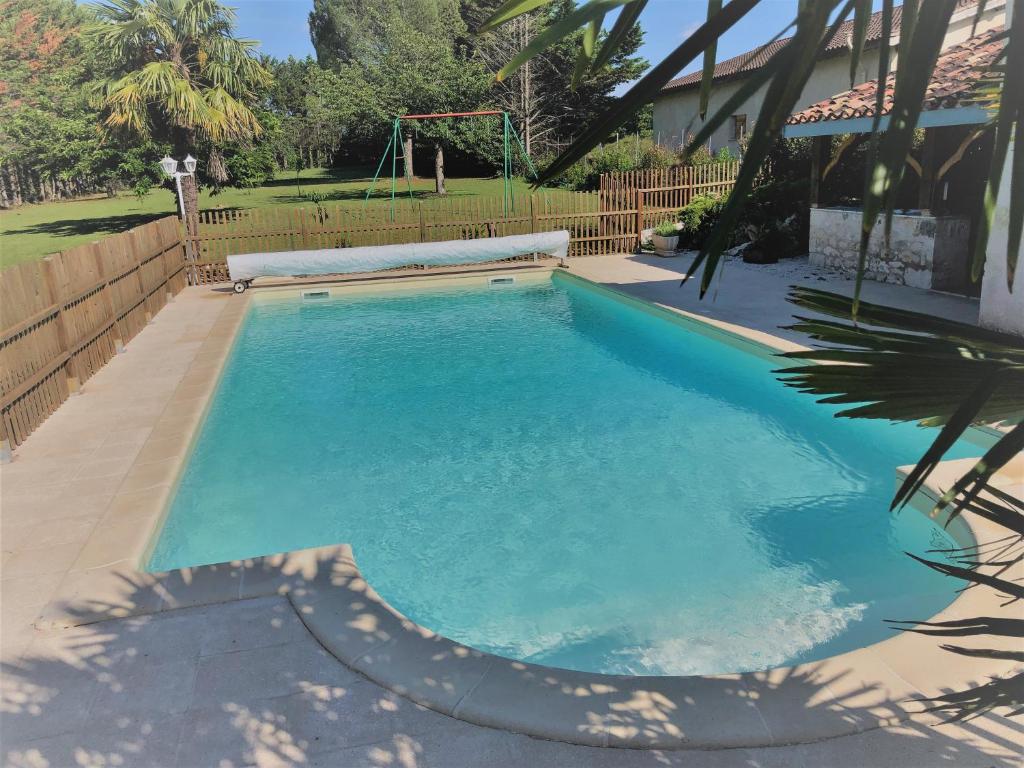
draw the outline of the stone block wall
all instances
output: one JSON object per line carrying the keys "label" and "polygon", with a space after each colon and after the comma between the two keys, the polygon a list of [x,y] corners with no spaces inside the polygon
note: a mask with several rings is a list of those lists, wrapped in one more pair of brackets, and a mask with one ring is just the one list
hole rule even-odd
{"label": "stone block wall", "polygon": [[[939,217],[917,214],[896,214],[893,219],[889,250],[884,249],[884,219],[879,216],[869,244],[865,273],[867,279],[921,288],[955,291],[964,288],[967,279],[970,224],[965,217]],[[858,260],[862,212],[857,208],[812,208],[810,214],[809,255],[811,264],[831,268],[851,276],[855,273]]]}

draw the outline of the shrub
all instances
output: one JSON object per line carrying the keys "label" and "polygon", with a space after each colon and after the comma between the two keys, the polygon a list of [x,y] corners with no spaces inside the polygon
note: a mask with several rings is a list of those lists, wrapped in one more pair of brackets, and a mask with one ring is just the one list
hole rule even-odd
{"label": "shrub", "polygon": [[642,143],[642,149],[641,147],[638,167],[642,169],[668,168],[676,164],[678,159],[674,152],[650,141]]}
{"label": "shrub", "polygon": [[656,226],[653,230],[653,233],[662,237],[673,237],[679,235],[679,231],[676,222],[672,221],[664,221]]}
{"label": "shrub", "polygon": [[698,195],[691,199],[690,203],[681,210],[680,219],[682,226],[681,235],[681,245],[688,248],[700,248],[718,222],[725,204],[726,196]]}
{"label": "shrub", "polygon": [[[701,166],[711,164],[716,161],[707,144],[698,146],[694,149],[689,156],[685,158],[684,164],[690,166]],[[685,150],[680,150],[680,156],[683,156]]]}
{"label": "shrub", "polygon": [[150,192],[153,185],[149,178],[143,177],[137,179],[132,187],[132,192],[141,205],[142,202]]}
{"label": "shrub", "polygon": [[[600,146],[565,171],[551,182],[556,186],[578,191],[590,191],[598,188],[600,175],[608,172],[670,167],[678,161],[675,153],[656,144],[651,139],[642,139],[632,136]],[[554,159],[555,155],[547,155],[539,158],[538,167],[546,166]]]}

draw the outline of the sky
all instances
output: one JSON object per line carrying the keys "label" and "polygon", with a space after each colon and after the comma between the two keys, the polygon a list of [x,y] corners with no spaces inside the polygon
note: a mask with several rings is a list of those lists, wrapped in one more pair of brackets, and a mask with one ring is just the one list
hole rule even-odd
{"label": "sky", "polygon": [[[312,6],[312,0],[226,0],[226,4],[236,7],[239,32],[244,36],[261,41],[262,50],[276,57],[315,55],[309,36],[307,19]],[[677,46],[705,20],[707,0],[650,0],[639,21],[646,35],[639,53],[652,63],[656,63]],[[793,19],[798,4],[797,0],[764,0],[730,30],[719,43],[718,59],[723,60],[743,53],[769,40]],[[692,71],[700,67],[699,58],[682,72]],[[606,26],[615,18],[610,16]]]}

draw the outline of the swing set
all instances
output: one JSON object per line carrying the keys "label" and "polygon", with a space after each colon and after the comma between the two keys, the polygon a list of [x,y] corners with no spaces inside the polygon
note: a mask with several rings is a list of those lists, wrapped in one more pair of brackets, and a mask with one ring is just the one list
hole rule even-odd
{"label": "swing set", "polygon": [[[532,176],[536,180],[538,176],[521,140],[514,128],[507,112],[495,110],[482,111],[426,114],[409,114],[396,117],[393,122],[392,135],[364,200],[364,208],[372,193],[390,152],[392,169],[391,184],[391,219],[394,220],[397,183],[397,163],[399,159],[408,162],[404,155],[398,155],[398,147],[401,142],[401,121],[406,120],[421,120],[491,116],[501,116],[503,124],[503,211],[506,216],[513,212],[515,203],[512,179],[512,164],[511,143],[514,139]],[[410,200],[414,198],[410,175],[405,173]]]}

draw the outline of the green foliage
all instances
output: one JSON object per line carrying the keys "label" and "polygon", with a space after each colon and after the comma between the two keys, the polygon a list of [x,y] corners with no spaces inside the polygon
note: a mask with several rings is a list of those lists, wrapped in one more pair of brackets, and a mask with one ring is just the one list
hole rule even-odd
{"label": "green foliage", "polygon": [[456,40],[466,32],[458,0],[404,0],[400,4],[389,0],[314,0],[309,19],[310,33],[319,64],[326,69],[332,70],[346,64],[360,64],[369,65],[394,47],[394,42],[388,39],[398,25],[429,34],[439,46],[452,46]]}
{"label": "green foliage", "polygon": [[230,176],[237,186],[245,188],[253,188],[261,185],[274,177],[276,166],[274,155],[270,146],[263,144],[250,147],[244,147],[226,157],[227,168]]}
{"label": "green foliage", "polygon": [[691,144],[691,149],[685,156],[683,160],[684,164],[690,166],[701,166],[713,164],[715,162],[715,158],[707,144],[701,144],[694,147]]}
{"label": "green foliage", "polygon": [[132,187],[132,193],[141,204],[149,194],[153,186],[151,182],[148,178],[139,178]]}
{"label": "green foliage", "polygon": [[703,195],[697,195],[681,210],[679,218],[682,225],[680,245],[685,248],[694,249],[700,248],[717,224],[725,203],[725,196]]}
{"label": "green foliage", "polygon": [[247,140],[259,135],[263,130],[250,106],[271,82],[271,76],[255,56],[256,43],[234,36],[234,11],[212,0],[110,0],[91,6],[96,21],[85,27],[85,34],[95,43],[97,52],[105,57],[110,74],[94,83],[94,94],[104,111],[106,128],[147,138],[153,134],[171,141],[179,151],[193,151],[197,137],[216,142],[227,140]]}
{"label": "green foliage", "polygon": [[[552,181],[553,185],[579,191],[597,190],[601,174],[616,171],[625,171],[669,167],[678,163],[678,155],[656,144],[649,139],[632,136],[600,146]],[[544,162],[545,158],[541,158],[539,162]]]}
{"label": "green foliage", "polygon": [[653,234],[663,237],[674,237],[679,235],[680,233],[674,221],[665,221],[658,224],[653,230]]}

